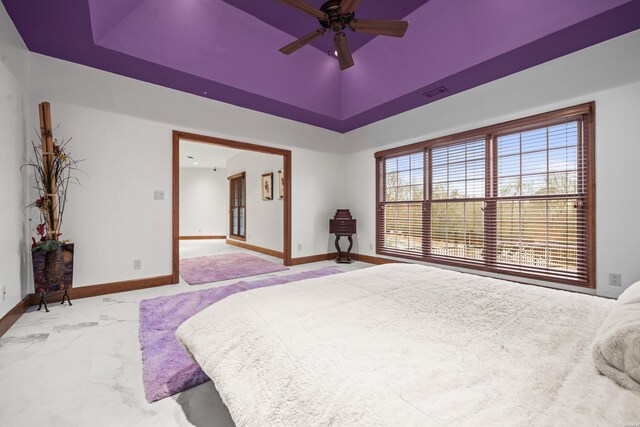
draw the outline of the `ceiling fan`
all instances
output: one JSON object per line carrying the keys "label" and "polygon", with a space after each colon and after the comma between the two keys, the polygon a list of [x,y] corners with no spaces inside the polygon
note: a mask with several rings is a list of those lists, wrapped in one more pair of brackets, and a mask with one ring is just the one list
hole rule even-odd
{"label": "ceiling fan", "polygon": [[355,32],[359,32],[396,37],[403,37],[409,25],[408,21],[386,20],[355,19],[355,11],[361,0],[329,0],[318,9],[302,0],[277,0],[280,2],[317,18],[322,27],[278,50],[284,54],[289,55],[331,30],[335,33],[334,38],[336,51],[341,71],[355,65],[352,56],[344,30],[348,28]]}

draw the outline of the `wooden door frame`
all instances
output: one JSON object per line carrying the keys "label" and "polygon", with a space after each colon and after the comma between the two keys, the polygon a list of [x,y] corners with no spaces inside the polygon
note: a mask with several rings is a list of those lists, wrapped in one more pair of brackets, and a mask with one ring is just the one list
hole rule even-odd
{"label": "wooden door frame", "polygon": [[284,201],[284,240],[283,261],[285,266],[292,266],[291,235],[292,203],[291,199],[292,161],[292,152],[288,150],[255,144],[230,140],[209,136],[174,130],[173,134],[172,161],[172,173],[173,177],[172,184],[172,283],[179,283],[179,182],[180,168],[179,164],[180,140],[225,147],[248,151],[282,156],[285,178]]}

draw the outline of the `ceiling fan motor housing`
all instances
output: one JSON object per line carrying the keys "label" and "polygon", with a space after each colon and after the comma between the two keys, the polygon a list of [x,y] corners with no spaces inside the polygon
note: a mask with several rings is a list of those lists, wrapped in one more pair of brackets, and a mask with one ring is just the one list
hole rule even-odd
{"label": "ceiling fan motor housing", "polygon": [[326,19],[319,19],[320,24],[325,28],[329,29],[337,33],[342,32],[354,18],[355,14],[353,12],[348,14],[343,14],[340,7],[341,0],[329,0],[321,6],[320,10],[326,14],[328,18]]}

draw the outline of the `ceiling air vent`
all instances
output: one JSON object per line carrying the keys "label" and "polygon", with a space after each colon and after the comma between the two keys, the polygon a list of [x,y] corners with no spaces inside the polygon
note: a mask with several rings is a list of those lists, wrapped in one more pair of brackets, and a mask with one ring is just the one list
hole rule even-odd
{"label": "ceiling air vent", "polygon": [[441,96],[441,95],[446,93],[449,91],[446,87],[442,86],[441,86],[426,92],[422,94],[428,98],[433,98]]}

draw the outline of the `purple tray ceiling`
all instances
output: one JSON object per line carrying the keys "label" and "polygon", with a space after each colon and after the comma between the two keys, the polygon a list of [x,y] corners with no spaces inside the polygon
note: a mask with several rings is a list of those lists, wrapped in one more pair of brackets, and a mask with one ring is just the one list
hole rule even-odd
{"label": "purple tray ceiling", "polygon": [[[386,2],[363,0],[359,12],[366,18],[406,18],[411,24],[404,39],[380,37],[357,39],[347,34],[355,48],[355,66],[343,72],[339,71],[336,60],[319,49],[307,47],[288,57],[276,51],[305,29],[300,25],[307,21],[313,28],[314,20],[275,1],[214,0],[2,0],[30,51],[74,62],[167,87],[337,131],[345,132],[417,107],[640,28],[640,0],[545,0],[510,2],[502,0],[445,0]],[[430,98],[422,94],[442,86],[446,87],[446,93]],[[300,17],[289,25],[278,20],[289,14]],[[323,1],[310,1],[317,6]]]}

